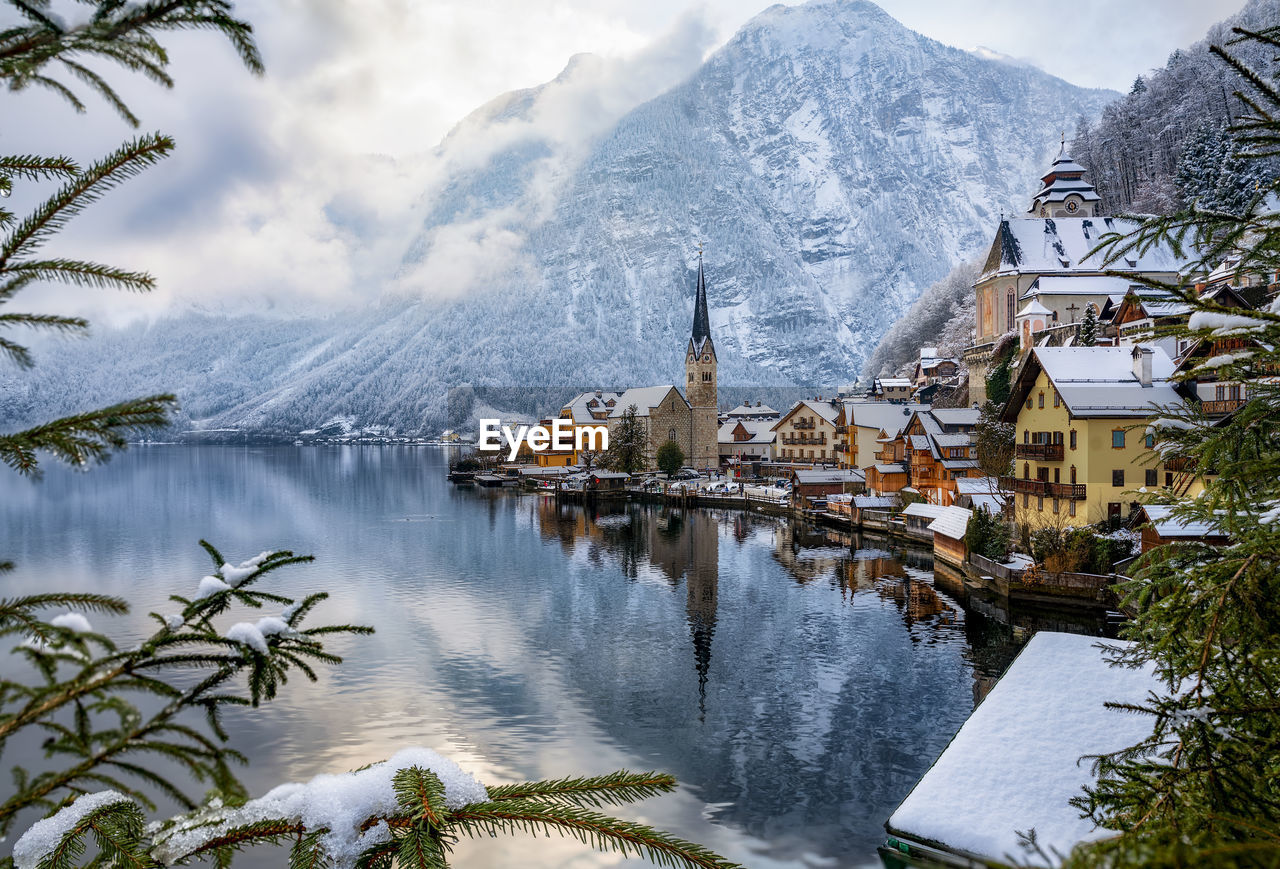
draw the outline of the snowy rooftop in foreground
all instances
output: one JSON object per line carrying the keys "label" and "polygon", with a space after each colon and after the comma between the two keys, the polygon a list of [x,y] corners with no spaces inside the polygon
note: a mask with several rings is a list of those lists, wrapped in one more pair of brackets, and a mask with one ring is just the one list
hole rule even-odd
{"label": "snowy rooftop in foreground", "polygon": [[[1094,637],[1041,631],[1032,638],[994,688],[885,825],[894,836],[989,861],[1027,860],[1016,833],[1034,828],[1042,848],[1067,853],[1076,843],[1105,836],[1067,802],[1094,780],[1090,763],[1078,759],[1134,745],[1151,732],[1149,718],[1108,709],[1103,705],[1109,701],[1138,703],[1160,686],[1151,671],[1109,666]],[[1101,641],[1123,647],[1122,641]]]}

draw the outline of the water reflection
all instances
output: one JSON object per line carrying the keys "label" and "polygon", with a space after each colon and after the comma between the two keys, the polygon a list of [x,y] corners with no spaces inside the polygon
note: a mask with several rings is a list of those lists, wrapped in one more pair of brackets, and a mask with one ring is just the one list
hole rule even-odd
{"label": "water reflection", "polygon": [[[348,662],[314,686],[291,686],[282,703],[237,721],[237,745],[251,755],[250,788],[378,760],[405,743],[441,747],[490,782],[628,767],[671,771],[683,782],[682,792],[624,811],[710,845],[750,867],[873,864],[883,822],[1013,656],[1017,620],[938,578],[927,554],[894,550],[888,543],[737,511],[678,511],[624,504],[598,511],[504,490],[456,490],[444,481],[445,453],[424,448],[266,448],[142,449],[88,475],[52,471],[41,486],[6,480],[0,508],[0,553],[20,563],[9,585],[14,593],[55,584],[129,594],[143,614],[207,570],[194,541],[205,535],[238,556],[275,544],[318,555],[317,565],[283,579],[289,591],[326,587],[335,593],[325,617],[376,624],[376,637],[344,644]],[[463,844],[458,866],[617,866],[571,842],[539,845],[500,840]]]}

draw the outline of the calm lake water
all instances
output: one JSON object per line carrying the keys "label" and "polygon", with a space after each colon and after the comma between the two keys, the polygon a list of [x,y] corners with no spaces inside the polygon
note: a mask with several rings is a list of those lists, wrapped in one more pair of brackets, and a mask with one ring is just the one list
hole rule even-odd
{"label": "calm lake water", "polygon": [[[678,793],[619,810],[756,867],[874,866],[883,823],[1015,654],[1014,631],[978,600],[965,605],[938,586],[926,555],[888,551],[887,543],[794,526],[789,521],[733,511],[671,511],[630,505],[607,515],[509,491],[453,488],[445,479],[447,449],[405,447],[139,447],[86,474],[51,467],[39,484],[0,476],[0,556],[18,562],[4,593],[92,589],[130,598],[135,615],[94,624],[125,640],[145,629],[146,611],[170,612],[169,593],[191,594],[210,564],[196,541],[207,537],[234,562],[276,547],[316,555],[316,563],[275,574],[285,593],[329,590],[319,618],[373,624],[376,636],[338,641],[346,662],[318,683],[291,682],[279,701],[234,719],[234,745],[252,758],[244,778],[255,795],[278,783],[372,763],[407,745],[425,745],[449,754],[487,783],[628,769],[670,771],[683,783]],[[455,854],[458,867],[594,867],[621,864],[569,840],[462,841]]]}

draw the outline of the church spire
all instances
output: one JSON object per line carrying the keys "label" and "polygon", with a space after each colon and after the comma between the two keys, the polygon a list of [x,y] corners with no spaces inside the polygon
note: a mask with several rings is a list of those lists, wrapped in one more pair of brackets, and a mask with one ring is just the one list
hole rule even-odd
{"label": "church spire", "polygon": [[702,344],[710,335],[704,273],[702,247],[699,243],[699,260],[697,286],[692,334],[694,345],[700,348]]}

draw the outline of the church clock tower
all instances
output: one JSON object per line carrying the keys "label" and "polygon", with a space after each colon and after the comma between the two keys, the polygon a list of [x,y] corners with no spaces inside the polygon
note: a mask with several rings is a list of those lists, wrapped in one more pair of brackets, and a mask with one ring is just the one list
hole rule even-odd
{"label": "church clock tower", "polygon": [[719,468],[718,439],[717,362],[714,346],[710,335],[704,272],[700,247],[696,297],[692,333],[686,352],[686,397],[691,407],[691,436],[692,454],[688,458],[688,464],[695,468]]}

